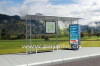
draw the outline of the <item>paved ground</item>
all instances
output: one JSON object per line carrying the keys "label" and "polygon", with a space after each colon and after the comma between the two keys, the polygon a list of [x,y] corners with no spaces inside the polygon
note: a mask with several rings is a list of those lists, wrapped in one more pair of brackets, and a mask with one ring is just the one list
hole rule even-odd
{"label": "paved ground", "polygon": [[100,54],[100,47],[87,47],[89,48],[83,47],[85,48],[82,47],[81,49],[76,51],[70,50],[56,50],[52,52],[41,53],[33,54],[29,54],[27,55],[22,53],[16,54],[1,55],[0,56],[0,66],[46,66],[54,64],[55,65],[59,63],[66,62],[70,62],[71,60],[71,62],[75,60],[84,58],[94,56],[99,56]]}
{"label": "paved ground", "polygon": [[95,56],[97,57],[86,58],[78,60],[78,59],[74,61],[66,62],[56,64],[52,64],[48,66],[100,66],[100,56]]}

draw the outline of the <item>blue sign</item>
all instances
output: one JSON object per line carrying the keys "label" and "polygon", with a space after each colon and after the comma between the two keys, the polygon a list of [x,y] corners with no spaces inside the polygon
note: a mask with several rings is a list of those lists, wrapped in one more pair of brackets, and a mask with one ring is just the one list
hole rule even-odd
{"label": "blue sign", "polygon": [[70,44],[73,44],[80,45],[80,25],[76,24],[72,24],[74,25],[70,25],[69,28],[69,32],[70,40]]}

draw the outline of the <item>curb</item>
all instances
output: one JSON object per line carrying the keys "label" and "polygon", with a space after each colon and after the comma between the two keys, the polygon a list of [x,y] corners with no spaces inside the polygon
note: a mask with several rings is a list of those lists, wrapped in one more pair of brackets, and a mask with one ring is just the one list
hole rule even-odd
{"label": "curb", "polygon": [[51,64],[57,62],[62,62],[70,60],[80,59],[93,57],[98,56],[100,56],[100,54],[95,54],[91,55],[87,55],[79,57],[75,57],[71,58],[61,59],[50,61],[43,62],[33,63],[28,64],[18,65],[19,66],[33,66],[36,65],[34,66],[38,65],[47,64]]}

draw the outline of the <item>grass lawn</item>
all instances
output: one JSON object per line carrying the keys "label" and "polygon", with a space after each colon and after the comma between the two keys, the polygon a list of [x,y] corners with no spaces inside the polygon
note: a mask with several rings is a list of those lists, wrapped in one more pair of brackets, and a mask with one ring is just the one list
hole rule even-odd
{"label": "grass lawn", "polygon": [[90,37],[83,37],[82,40],[100,40],[100,37],[94,36]]}
{"label": "grass lawn", "polygon": [[[25,52],[25,48],[21,48],[23,47],[21,46],[26,44],[25,41],[26,40],[0,40],[0,54],[4,54],[13,53],[18,53]],[[56,45],[56,40],[53,38],[51,38],[50,41],[45,41],[42,39],[34,39],[36,40],[32,39],[32,45],[37,45],[39,46],[43,45],[41,46],[46,45]],[[100,41],[81,41],[81,46],[84,47],[100,47]],[[59,38],[59,40],[65,40],[63,41],[58,41],[58,45],[61,45],[59,46],[63,45],[66,46],[64,45],[69,46],[69,42],[68,40],[67,42],[68,38]],[[89,40],[96,40],[94,39],[99,40],[100,38],[94,37],[90,38],[86,37],[82,39]],[[40,49],[42,48],[38,49],[38,51],[45,50],[49,50],[52,48],[42,49],[44,48]],[[35,49],[32,49],[32,51],[35,51]],[[29,44],[29,43],[28,42],[28,44]],[[30,49],[29,50],[30,52]]]}
{"label": "grass lawn", "polygon": [[[26,45],[26,44],[25,40],[0,40],[0,54],[4,54],[13,53],[25,52],[25,48],[22,48],[22,45]],[[56,41],[55,40],[51,41],[46,41],[39,39],[34,40],[33,38],[32,43],[32,45],[40,46],[47,45],[56,45]],[[59,41],[59,45],[63,44],[63,45],[67,43],[68,45],[68,40],[67,42],[65,41]],[[50,50],[52,48],[47,48],[49,49],[44,49],[46,50]],[[37,49],[40,50],[45,50],[43,49],[39,48],[41,49]],[[32,49],[32,51],[35,51],[35,49]],[[30,52],[30,48],[28,48],[29,50]],[[29,42],[28,43],[29,45]]]}
{"label": "grass lawn", "polygon": [[82,47],[100,47],[100,41],[82,41],[81,44]]}

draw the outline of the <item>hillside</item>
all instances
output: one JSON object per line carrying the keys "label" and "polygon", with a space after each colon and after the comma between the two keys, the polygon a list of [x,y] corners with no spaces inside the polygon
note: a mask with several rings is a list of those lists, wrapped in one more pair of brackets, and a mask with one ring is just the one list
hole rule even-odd
{"label": "hillside", "polygon": [[25,33],[25,22],[22,20],[21,20],[19,16],[15,15],[16,16],[11,16],[3,14],[0,14],[0,33],[1,35],[1,31],[4,30],[6,31],[6,34],[12,35],[16,35]]}

